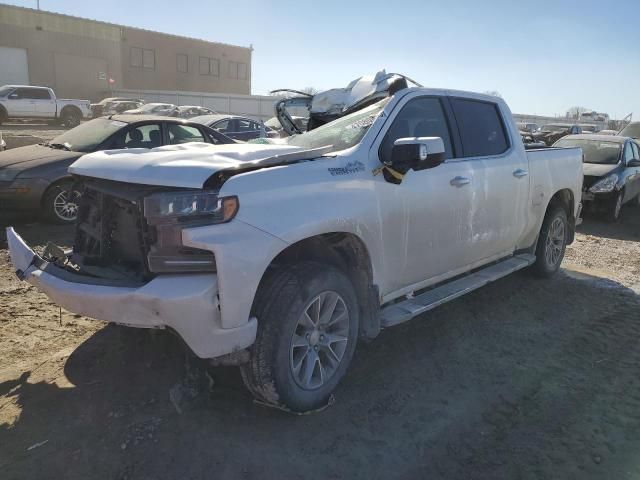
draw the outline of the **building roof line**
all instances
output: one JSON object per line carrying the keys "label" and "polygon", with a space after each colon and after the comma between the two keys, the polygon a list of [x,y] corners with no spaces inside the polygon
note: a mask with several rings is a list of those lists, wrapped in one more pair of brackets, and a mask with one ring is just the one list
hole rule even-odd
{"label": "building roof line", "polygon": [[198,41],[210,44],[214,44],[227,47],[231,47],[245,49],[253,51],[253,47],[252,45],[248,47],[221,42],[207,40],[199,38],[185,36],[136,27],[125,25],[112,23],[99,20],[76,16],[45,10],[41,10],[25,7],[0,3],[0,7],[5,8],[12,8],[18,10],[26,11],[38,14],[43,14],[85,21],[122,29],[123,28],[139,31],[153,33],[175,38]]}

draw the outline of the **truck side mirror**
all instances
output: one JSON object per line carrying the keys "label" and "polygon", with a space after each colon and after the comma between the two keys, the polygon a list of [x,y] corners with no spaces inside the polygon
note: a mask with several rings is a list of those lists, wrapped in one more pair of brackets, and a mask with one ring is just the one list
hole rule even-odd
{"label": "truck side mirror", "polygon": [[444,143],[441,137],[408,137],[395,140],[391,153],[391,165],[394,170],[404,174],[410,169],[420,170],[435,168],[445,161],[445,152]]}

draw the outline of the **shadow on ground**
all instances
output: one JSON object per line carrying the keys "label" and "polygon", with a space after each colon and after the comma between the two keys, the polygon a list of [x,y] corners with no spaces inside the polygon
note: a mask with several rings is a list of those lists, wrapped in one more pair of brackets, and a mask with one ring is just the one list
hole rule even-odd
{"label": "shadow on ground", "polygon": [[[22,411],[14,424],[0,425],[0,467],[4,478],[133,478],[137,479],[236,478],[276,479],[314,478],[554,478],[636,478],[640,473],[640,383],[637,372],[640,356],[638,348],[640,297],[622,286],[583,275],[575,278],[563,273],[551,281],[538,281],[521,272],[405,324],[385,331],[372,344],[360,343],[351,369],[336,393],[336,404],[319,414],[298,417],[253,404],[234,368],[205,368],[205,363],[186,355],[179,340],[172,335],[112,326],[102,329],[74,351],[64,364],[64,376],[75,386],[63,388],[50,381],[34,381],[28,371],[0,384],[0,407],[15,401]],[[27,447],[48,440],[30,451]]]}
{"label": "shadow on ground", "polygon": [[602,215],[595,212],[585,212],[583,215],[583,224],[578,227],[577,231],[584,234],[589,235],[620,240],[640,241],[640,208],[633,206],[626,205],[623,209],[620,221],[616,222],[607,221]]}

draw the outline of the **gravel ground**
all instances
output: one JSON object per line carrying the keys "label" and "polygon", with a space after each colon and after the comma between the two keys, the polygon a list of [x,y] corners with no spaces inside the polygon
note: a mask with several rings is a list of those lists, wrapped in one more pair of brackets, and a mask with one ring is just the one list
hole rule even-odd
{"label": "gravel ground", "polygon": [[[296,478],[513,479],[640,479],[640,380],[637,373],[640,365],[640,209],[627,208],[623,223],[611,225],[588,217],[567,254],[563,270],[553,280],[541,281],[522,271],[397,327],[385,331],[372,343],[360,343],[351,370],[336,392],[336,403],[322,413],[297,417],[252,403],[235,368],[211,368],[186,354],[179,340],[166,332],[151,332],[108,325],[62,311],[37,290],[15,279],[2,238],[0,242],[0,467],[2,479],[49,478],[86,479]],[[18,228],[29,243],[42,246],[48,239],[67,246],[73,237],[68,228],[26,223]]]}

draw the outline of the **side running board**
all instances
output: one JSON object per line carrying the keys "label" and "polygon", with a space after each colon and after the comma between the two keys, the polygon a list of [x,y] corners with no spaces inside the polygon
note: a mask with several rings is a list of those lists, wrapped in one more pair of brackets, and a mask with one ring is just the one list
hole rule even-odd
{"label": "side running board", "polygon": [[428,290],[416,296],[382,308],[380,322],[382,328],[390,327],[404,322],[445,303],[528,266],[535,262],[535,255],[529,254],[520,254],[494,264],[457,279]]}

